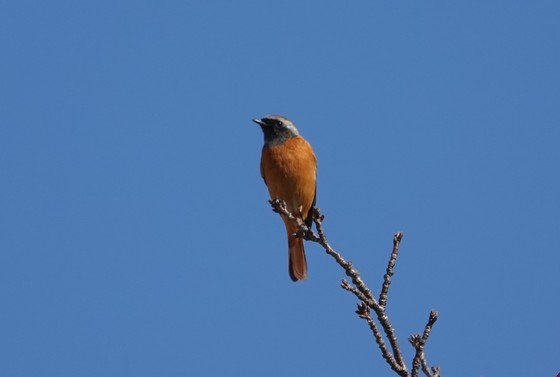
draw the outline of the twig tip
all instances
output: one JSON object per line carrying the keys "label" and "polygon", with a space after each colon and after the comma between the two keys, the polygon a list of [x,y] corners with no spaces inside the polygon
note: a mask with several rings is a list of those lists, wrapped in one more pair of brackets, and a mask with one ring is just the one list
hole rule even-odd
{"label": "twig tip", "polygon": [[368,318],[370,314],[370,310],[368,306],[363,302],[361,302],[357,304],[357,308],[356,313],[360,318],[364,319]]}
{"label": "twig tip", "polygon": [[428,325],[431,326],[437,321],[438,317],[438,312],[434,310],[431,310],[428,322]]}

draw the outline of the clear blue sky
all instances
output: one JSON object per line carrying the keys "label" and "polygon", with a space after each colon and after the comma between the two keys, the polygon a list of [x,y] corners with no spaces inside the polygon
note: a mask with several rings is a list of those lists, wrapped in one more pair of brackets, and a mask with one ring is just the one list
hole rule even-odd
{"label": "clear blue sky", "polygon": [[277,112],[293,119],[315,150],[319,160],[318,205],[327,216],[325,226],[330,242],[352,261],[377,293],[396,230],[405,234],[389,299],[389,312],[409,361],[413,354],[405,338],[422,330],[431,308],[441,313],[426,349],[429,363],[441,366],[445,376],[555,376],[560,370],[560,254],[557,243],[560,232],[560,3],[556,1],[357,1],[351,2],[251,1],[22,1],[0,2],[0,356],[0,376],[290,376],[393,375],[380,356],[366,324],[354,314],[356,299],[338,287],[343,273],[319,247],[308,244],[309,279],[303,283],[292,284],[287,273],[287,247],[282,223],[269,207],[258,167],[263,134],[250,119]]}

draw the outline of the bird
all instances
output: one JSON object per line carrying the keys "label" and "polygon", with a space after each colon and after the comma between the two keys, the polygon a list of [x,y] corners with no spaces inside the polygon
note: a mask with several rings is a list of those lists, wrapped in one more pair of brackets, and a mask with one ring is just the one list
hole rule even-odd
{"label": "bird", "polygon": [[[264,144],[262,150],[260,165],[260,171],[272,200],[279,199],[286,203],[287,210],[300,219],[309,227],[311,227],[312,218],[311,214],[316,202],[317,159],[311,146],[300,134],[295,124],[284,116],[276,115],[269,115],[259,119],[253,119],[262,129],[264,136]],[[304,280],[307,276],[307,264],[304,247],[304,239],[294,235],[298,229],[297,224],[282,215],[288,238],[289,274],[292,281]]]}

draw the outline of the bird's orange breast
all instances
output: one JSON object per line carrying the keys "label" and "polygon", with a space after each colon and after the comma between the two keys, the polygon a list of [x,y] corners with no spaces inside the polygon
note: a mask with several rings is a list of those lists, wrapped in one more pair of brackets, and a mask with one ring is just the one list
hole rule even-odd
{"label": "bird's orange breast", "polygon": [[280,199],[285,200],[289,211],[297,215],[301,214],[304,221],[310,209],[314,204],[316,191],[316,157],[309,143],[300,136],[296,136],[287,140],[283,144],[275,146],[265,146],[262,151],[261,166],[261,174],[264,179],[269,191],[271,199]]}

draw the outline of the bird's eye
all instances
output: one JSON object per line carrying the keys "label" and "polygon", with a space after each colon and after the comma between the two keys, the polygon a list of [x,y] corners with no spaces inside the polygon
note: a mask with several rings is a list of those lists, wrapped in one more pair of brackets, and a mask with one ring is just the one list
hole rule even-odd
{"label": "bird's eye", "polygon": [[283,125],[284,125],[282,121],[277,121],[277,126],[279,127],[283,127]]}

